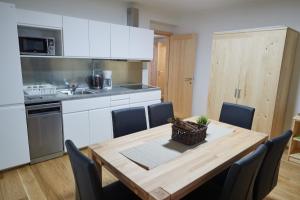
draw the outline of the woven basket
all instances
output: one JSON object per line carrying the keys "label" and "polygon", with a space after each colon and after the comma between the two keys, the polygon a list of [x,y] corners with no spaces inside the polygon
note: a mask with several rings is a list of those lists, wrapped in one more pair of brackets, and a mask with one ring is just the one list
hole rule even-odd
{"label": "woven basket", "polygon": [[201,142],[205,140],[206,136],[207,126],[199,125],[197,123],[191,122],[186,122],[189,123],[191,125],[198,127],[195,131],[188,131],[177,126],[173,124],[172,127],[172,140],[182,143],[186,145],[193,145]]}

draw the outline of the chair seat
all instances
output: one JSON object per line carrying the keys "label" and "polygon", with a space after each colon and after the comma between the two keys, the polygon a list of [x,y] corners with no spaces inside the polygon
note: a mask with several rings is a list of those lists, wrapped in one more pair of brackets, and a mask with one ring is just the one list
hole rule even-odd
{"label": "chair seat", "polygon": [[126,200],[139,200],[140,198],[136,195],[129,189],[123,184],[119,181],[117,181],[113,183],[106,186],[102,189],[104,200],[115,200],[119,199]]}

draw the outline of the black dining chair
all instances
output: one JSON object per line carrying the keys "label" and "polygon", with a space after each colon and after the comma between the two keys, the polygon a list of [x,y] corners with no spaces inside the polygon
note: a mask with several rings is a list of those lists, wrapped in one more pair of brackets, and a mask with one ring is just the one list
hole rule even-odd
{"label": "black dining chair", "polygon": [[150,128],[156,127],[162,125],[169,123],[168,121],[171,117],[173,119],[174,117],[173,106],[171,102],[162,102],[164,103],[160,103],[149,105],[148,108],[149,124]]}
{"label": "black dining chair", "polygon": [[266,145],[262,144],[252,153],[246,156],[233,164],[230,168],[226,178],[224,184],[221,186],[210,181],[200,187],[182,199],[189,199],[193,200],[199,199],[222,200],[252,200],[254,182],[257,175],[259,169],[267,151]]}
{"label": "black dining chair", "polygon": [[80,152],[71,140],[66,140],[65,144],[67,149],[71,164],[75,181],[76,191],[76,200],[88,200],[123,199],[131,200],[132,199],[140,199],[119,181],[113,183],[101,189],[101,183],[100,178],[95,165],[94,161],[90,159]]}
{"label": "black dining chair", "polygon": [[261,200],[265,198],[273,189],[277,184],[280,165],[281,158],[285,148],[293,132],[289,130],[287,131],[281,135],[268,141],[267,141],[266,145],[268,149],[268,150],[258,173],[258,175],[255,182],[254,189],[254,193],[253,200]]}
{"label": "black dining chair", "polygon": [[147,128],[146,117],[145,112],[145,108],[143,107],[135,107],[133,108],[128,108],[116,110],[112,111],[112,118],[113,126],[114,138],[120,137],[126,135],[136,132],[144,130],[148,129]]}
{"label": "black dining chair", "polygon": [[224,102],[222,106],[219,121],[222,122],[227,123],[232,125],[237,126],[242,128],[251,129],[254,115],[255,111],[255,108],[250,107],[242,105],[235,104]]}

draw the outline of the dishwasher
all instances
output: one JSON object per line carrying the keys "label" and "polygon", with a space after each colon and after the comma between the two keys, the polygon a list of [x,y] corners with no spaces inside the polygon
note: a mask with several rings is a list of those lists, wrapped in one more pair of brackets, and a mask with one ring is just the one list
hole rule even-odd
{"label": "dishwasher", "polygon": [[38,104],[30,105],[26,105],[26,110],[27,124],[29,144],[30,156],[30,160],[31,164],[47,160],[63,155],[64,151],[63,150],[64,146],[63,143],[64,139],[63,135],[62,116],[62,108],[60,102],[53,102],[51,103]]}

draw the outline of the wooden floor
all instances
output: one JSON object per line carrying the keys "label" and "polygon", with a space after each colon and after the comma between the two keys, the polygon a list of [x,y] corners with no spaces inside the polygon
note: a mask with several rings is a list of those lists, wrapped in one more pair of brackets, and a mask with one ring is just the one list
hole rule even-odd
{"label": "wooden floor", "polygon": [[[0,172],[0,200],[22,200],[20,199],[39,200],[48,199],[52,200],[61,199],[74,199],[74,182],[70,164],[69,161],[68,156],[64,156],[59,158],[33,165],[28,165],[2,172]],[[278,185],[266,199],[269,200],[300,200],[300,165],[295,164],[287,161],[286,151],[282,159]],[[103,181],[104,185],[109,184],[116,180],[109,172],[104,169],[103,172]]]}

